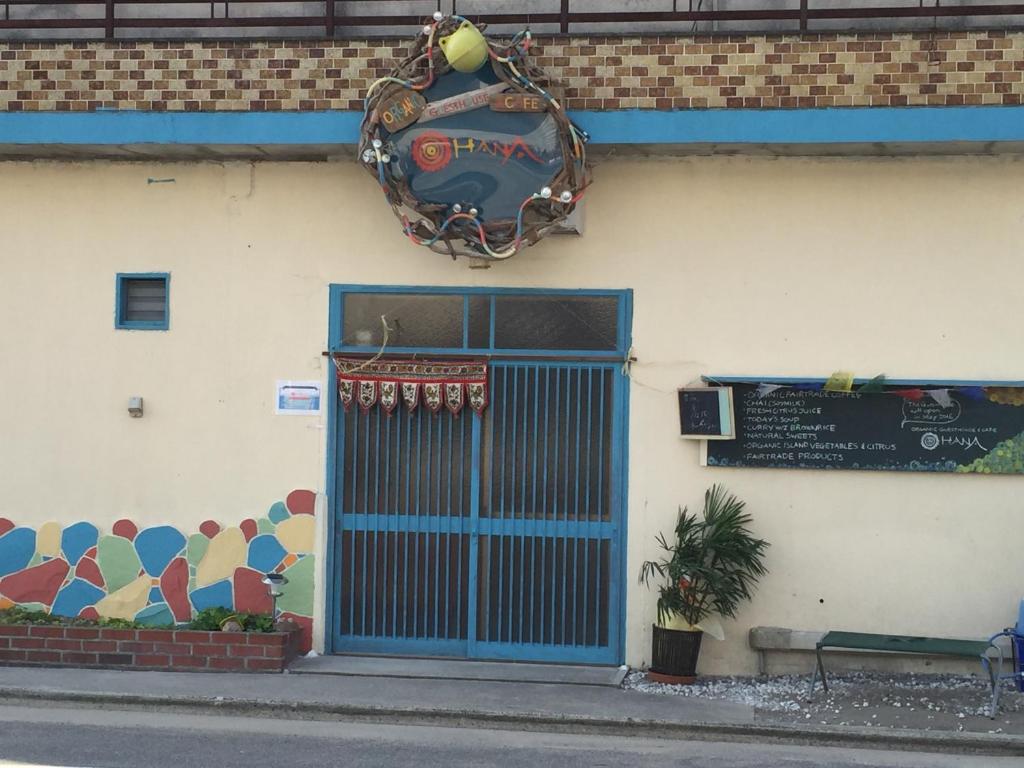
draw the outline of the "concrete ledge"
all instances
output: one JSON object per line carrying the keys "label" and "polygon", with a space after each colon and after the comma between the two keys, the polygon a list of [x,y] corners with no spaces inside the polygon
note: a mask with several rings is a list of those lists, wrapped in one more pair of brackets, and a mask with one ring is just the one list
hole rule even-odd
{"label": "concrete ledge", "polygon": [[805,661],[804,655],[814,652],[817,643],[825,633],[824,631],[805,631],[779,627],[753,627],[749,632],[748,641],[751,648],[758,652],[758,672],[762,675],[769,675],[769,652],[791,653],[795,651],[806,652],[797,658],[790,658],[780,665],[776,665],[772,671],[776,673],[798,673],[809,672],[814,664],[809,655]]}
{"label": "concrete ledge", "polygon": [[749,633],[749,643],[751,648],[755,650],[795,650],[814,651],[817,643],[824,635],[825,631],[804,631],[778,627],[753,627]]}
{"label": "concrete ledge", "polygon": [[347,677],[399,678],[478,681],[487,682],[533,683],[555,685],[580,685],[619,688],[627,672],[626,667],[494,662],[433,658],[427,659],[348,655],[332,655],[298,659],[289,666],[289,673],[295,675],[327,675]]}

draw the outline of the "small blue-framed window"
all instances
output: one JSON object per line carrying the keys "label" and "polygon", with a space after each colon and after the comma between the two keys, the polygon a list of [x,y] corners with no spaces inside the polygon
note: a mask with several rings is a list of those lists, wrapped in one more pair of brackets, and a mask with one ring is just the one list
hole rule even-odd
{"label": "small blue-framed window", "polygon": [[120,329],[151,330],[167,330],[169,326],[169,273],[118,273],[116,277],[116,297],[115,328]]}

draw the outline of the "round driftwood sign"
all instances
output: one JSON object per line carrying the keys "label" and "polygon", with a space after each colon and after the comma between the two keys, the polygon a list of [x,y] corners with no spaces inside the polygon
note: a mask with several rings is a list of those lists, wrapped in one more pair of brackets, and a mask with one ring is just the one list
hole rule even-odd
{"label": "round driftwood sign", "polygon": [[368,90],[358,153],[362,163],[377,179],[410,241],[441,253],[483,260],[505,260],[525,245],[533,244],[572,213],[590,179],[584,149],[587,135],[570,121],[560,103],[546,88],[544,74],[530,63],[528,54],[533,38],[525,31],[504,44],[485,38],[479,28],[461,17],[436,15],[416,39],[410,56]]}

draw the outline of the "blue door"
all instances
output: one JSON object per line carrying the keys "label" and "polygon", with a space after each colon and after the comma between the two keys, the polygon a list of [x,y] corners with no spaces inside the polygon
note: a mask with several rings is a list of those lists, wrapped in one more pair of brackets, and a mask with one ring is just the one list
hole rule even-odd
{"label": "blue door", "polygon": [[[626,380],[621,371],[628,335],[629,293],[605,292],[553,294],[506,291],[339,288],[332,294],[332,351],[377,353],[379,342],[353,305],[368,317],[384,314],[390,327],[407,327],[414,322],[441,324],[450,330],[398,332],[384,352],[440,357],[466,354],[490,359],[489,404],[482,414],[395,410],[390,417],[381,409],[334,409],[332,436],[331,624],[334,651],[613,664],[622,662],[622,579]],[[525,313],[537,328],[504,335],[501,324],[523,319]],[[444,313],[458,303],[465,311],[458,328]],[[507,347],[510,341],[535,344],[546,339],[556,349]],[[485,317],[472,317],[475,305]]]}

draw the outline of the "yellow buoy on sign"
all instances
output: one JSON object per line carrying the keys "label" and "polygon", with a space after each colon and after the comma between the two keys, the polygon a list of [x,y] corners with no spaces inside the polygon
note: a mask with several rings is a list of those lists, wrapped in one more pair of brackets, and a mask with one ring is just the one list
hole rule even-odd
{"label": "yellow buoy on sign", "polygon": [[470,73],[480,69],[487,60],[488,52],[486,40],[480,31],[469,21],[465,19],[453,33],[440,39],[439,44],[449,64],[457,71],[465,73]]}

